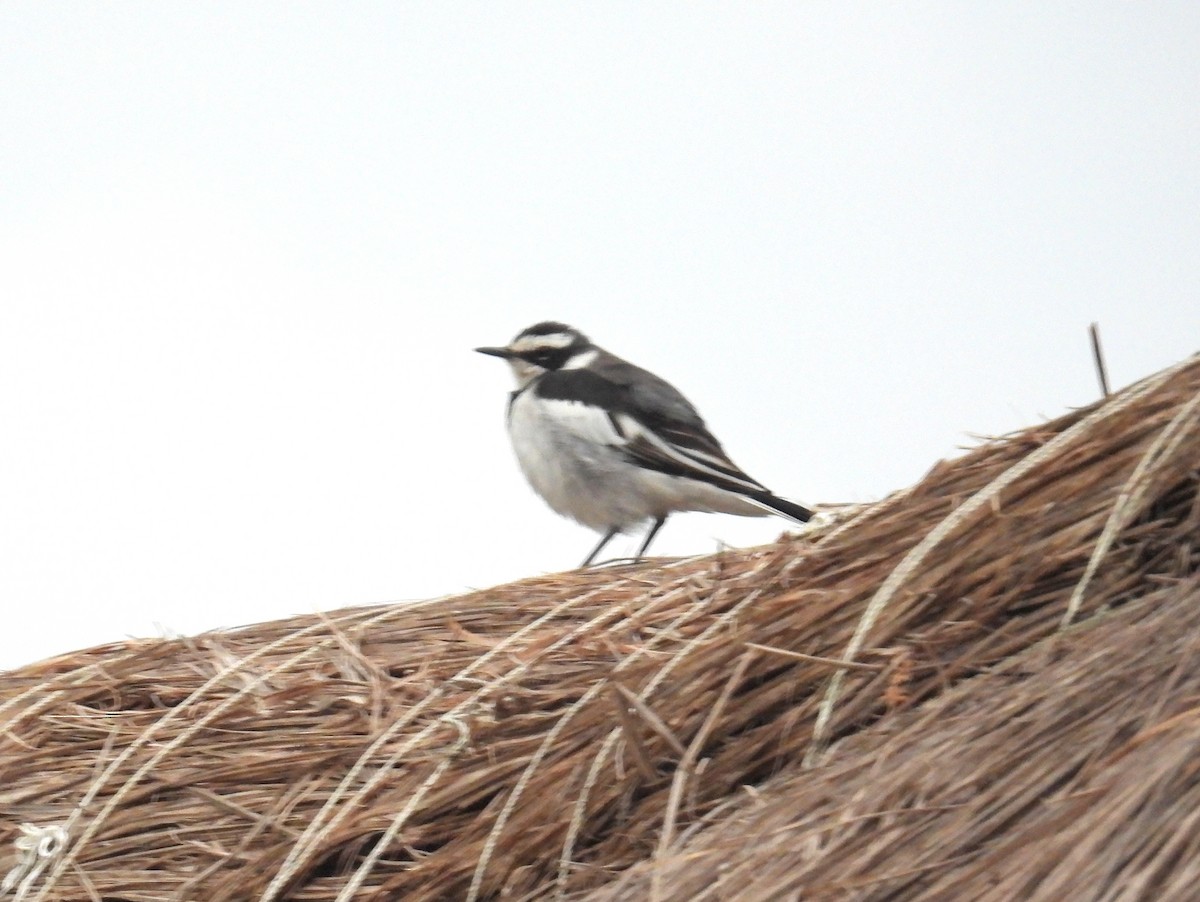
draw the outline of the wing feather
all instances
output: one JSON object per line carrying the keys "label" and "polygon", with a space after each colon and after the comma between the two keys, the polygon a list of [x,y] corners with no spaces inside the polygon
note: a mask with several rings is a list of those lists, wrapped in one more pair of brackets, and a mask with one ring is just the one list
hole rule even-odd
{"label": "wing feather", "polygon": [[539,379],[536,390],[542,398],[578,401],[604,409],[617,437],[616,445],[636,464],[663,473],[695,479],[739,494],[766,491],[765,487],[747,475],[730,459],[690,402],[671,385],[654,374],[607,354],[592,367],[551,371]]}
{"label": "wing feather", "polygon": [[624,451],[632,460],[645,467],[672,475],[688,477],[736,492],[759,491],[765,488],[738,468],[722,452],[718,455],[694,449],[669,441],[628,414],[622,414],[615,417],[618,427],[625,440]]}

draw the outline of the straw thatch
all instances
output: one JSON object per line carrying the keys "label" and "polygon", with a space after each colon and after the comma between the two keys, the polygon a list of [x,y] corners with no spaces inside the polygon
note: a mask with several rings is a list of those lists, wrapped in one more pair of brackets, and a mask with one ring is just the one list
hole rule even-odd
{"label": "straw thatch", "polygon": [[21,823],[65,826],[70,839],[16,895],[39,900],[608,899],[1192,899],[1200,863],[1200,706],[1200,358],[1193,358],[1090,408],[983,446],[934,468],[916,487],[775,545],[694,559],[560,574],[427,604],[352,610],[196,637],[105,646],[0,675],[0,841],[9,849]]}

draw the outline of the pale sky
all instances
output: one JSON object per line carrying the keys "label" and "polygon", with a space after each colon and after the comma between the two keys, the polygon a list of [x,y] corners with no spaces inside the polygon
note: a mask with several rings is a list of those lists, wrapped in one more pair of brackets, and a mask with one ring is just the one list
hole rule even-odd
{"label": "pale sky", "polygon": [[[128,636],[190,633],[340,607],[430,597],[576,566],[596,536],[552,513],[522,481],[503,428],[508,368],[470,349],[505,342],[529,323],[559,318],[674,383],[691,398],[738,464],[778,493],[809,503],[873,500],[909,484],[976,434],[1007,433],[1098,397],[1085,329],[1099,320],[1113,382],[1123,386],[1200,348],[1200,3],[261,3],[4,3],[0,9],[0,591],[8,621],[0,636],[0,668]],[[671,519],[654,546],[662,554],[691,554],[774,539],[786,522],[694,514]]]}

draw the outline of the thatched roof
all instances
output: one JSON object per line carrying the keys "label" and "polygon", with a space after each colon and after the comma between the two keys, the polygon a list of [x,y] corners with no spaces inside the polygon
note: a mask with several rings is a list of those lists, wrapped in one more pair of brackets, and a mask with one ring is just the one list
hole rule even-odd
{"label": "thatched roof", "polygon": [[37,900],[636,899],[1194,899],[1200,859],[1200,375],[1196,357],[1098,404],[939,463],[917,486],[770,546],[697,558],[560,574],[423,604],[341,611],[197,637],[103,646],[0,675],[0,845],[9,850],[21,823],[65,826],[69,838],[17,896]]}

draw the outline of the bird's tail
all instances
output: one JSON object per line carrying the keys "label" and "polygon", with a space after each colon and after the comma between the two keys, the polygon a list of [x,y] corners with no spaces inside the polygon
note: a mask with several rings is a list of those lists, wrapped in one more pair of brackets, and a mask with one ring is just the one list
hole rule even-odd
{"label": "bird's tail", "polygon": [[744,497],[770,512],[780,515],[799,523],[807,523],[812,517],[814,512],[801,505],[776,496],[767,491],[748,492],[744,493]]}

